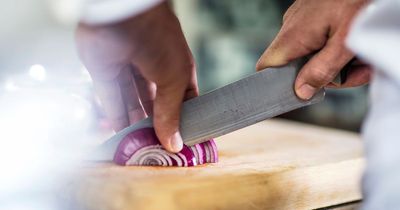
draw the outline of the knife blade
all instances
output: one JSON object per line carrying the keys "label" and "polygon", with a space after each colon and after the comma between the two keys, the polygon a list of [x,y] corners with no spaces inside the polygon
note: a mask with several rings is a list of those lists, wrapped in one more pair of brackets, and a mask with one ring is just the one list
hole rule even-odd
{"label": "knife blade", "polygon": [[[306,59],[298,59],[285,66],[276,68],[269,68],[227,85],[215,90],[189,100],[183,103],[180,122],[180,130],[184,144],[189,145],[193,145],[231,132],[290,111],[322,101],[326,92],[322,89],[311,99],[307,101],[301,100],[296,96],[293,88],[295,79],[299,71],[306,61]],[[118,132],[97,149],[90,159],[99,160],[112,160],[115,152],[121,140],[129,133],[141,128],[152,127],[152,118],[150,117],[132,125]]]}

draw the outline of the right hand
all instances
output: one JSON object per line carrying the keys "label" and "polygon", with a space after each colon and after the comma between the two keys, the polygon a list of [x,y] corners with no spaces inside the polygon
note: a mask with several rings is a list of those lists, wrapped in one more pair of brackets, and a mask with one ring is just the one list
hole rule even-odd
{"label": "right hand", "polygon": [[185,39],[178,20],[167,3],[163,3],[148,11],[135,17],[118,23],[106,25],[89,25],[82,23],[77,27],[77,44],[80,57],[86,67],[90,73],[95,87],[107,115],[112,123],[114,130],[118,131],[152,114],[156,134],[164,148],[171,152],[178,152],[182,149],[183,143],[179,131],[180,112],[183,101],[198,95],[198,91],[194,61]]}
{"label": "right hand", "polygon": [[346,82],[340,86],[336,86],[332,82],[338,73],[354,58],[354,54],[346,48],[345,43],[346,37],[353,19],[359,10],[368,4],[369,0],[296,0],[283,16],[283,25],[280,31],[276,37],[260,58],[255,69],[260,70],[269,67],[282,66],[298,58],[314,53],[316,54],[303,66],[296,79],[294,87],[297,95],[300,99],[308,100],[323,87],[331,87],[340,88],[353,87],[365,84],[369,82],[371,73],[371,68],[367,65],[361,62],[354,62],[350,69]]}

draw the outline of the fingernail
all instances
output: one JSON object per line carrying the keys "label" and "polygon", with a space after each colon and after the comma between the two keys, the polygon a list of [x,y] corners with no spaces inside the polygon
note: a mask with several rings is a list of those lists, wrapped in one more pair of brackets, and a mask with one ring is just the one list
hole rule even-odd
{"label": "fingernail", "polygon": [[298,97],[304,100],[308,100],[312,98],[315,93],[316,93],[317,89],[308,84],[304,84],[297,89],[296,88],[296,93]]}
{"label": "fingernail", "polygon": [[170,144],[171,148],[171,151],[174,152],[178,152],[182,150],[183,146],[183,141],[181,136],[179,132],[177,131],[171,138]]}

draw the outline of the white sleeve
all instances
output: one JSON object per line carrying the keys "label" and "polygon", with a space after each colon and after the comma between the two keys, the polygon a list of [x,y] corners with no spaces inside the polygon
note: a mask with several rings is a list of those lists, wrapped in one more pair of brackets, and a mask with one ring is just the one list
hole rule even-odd
{"label": "white sleeve", "polygon": [[120,21],[125,19],[139,14],[159,4],[165,0],[83,0],[80,14],[80,20],[88,24],[104,24],[116,22]]}
{"label": "white sleeve", "polygon": [[400,0],[380,0],[374,2],[368,7],[356,18],[347,40],[347,46],[357,54],[361,58],[370,64],[374,67],[374,73],[370,87],[370,109],[362,130],[367,162],[366,172],[363,178],[363,210],[388,209],[400,209],[400,201],[398,196],[400,195],[400,168],[399,164],[400,160],[400,143],[399,139],[400,133]]}

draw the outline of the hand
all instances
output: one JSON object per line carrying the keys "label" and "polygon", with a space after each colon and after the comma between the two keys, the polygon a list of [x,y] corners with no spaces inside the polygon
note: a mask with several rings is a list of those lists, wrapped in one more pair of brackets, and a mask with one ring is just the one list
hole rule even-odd
{"label": "hand", "polygon": [[80,23],[77,30],[77,44],[80,57],[90,73],[95,87],[106,113],[111,121],[114,129],[118,131],[152,114],[157,136],[164,147],[171,152],[179,152],[183,145],[179,131],[180,109],[184,100],[198,95],[195,66],[192,56],[184,37],[178,20],[166,2],[140,15],[116,24],[95,26]]}
{"label": "hand", "polygon": [[[354,54],[345,47],[345,39],[349,29],[352,20],[359,10],[369,2],[366,0],[297,0],[287,11],[283,18],[283,25],[280,31],[271,44],[263,54],[256,65],[256,69],[259,70],[269,67],[284,65],[295,59],[308,55],[312,53],[316,53],[305,65],[299,73],[295,82],[295,91],[298,97],[305,100],[309,99],[320,89],[324,87],[336,87],[331,82],[344,66],[354,58]],[[364,84],[369,81],[371,69],[366,65],[356,61],[351,67],[345,83],[341,87],[352,87]]]}

